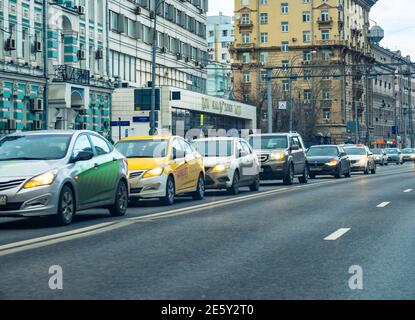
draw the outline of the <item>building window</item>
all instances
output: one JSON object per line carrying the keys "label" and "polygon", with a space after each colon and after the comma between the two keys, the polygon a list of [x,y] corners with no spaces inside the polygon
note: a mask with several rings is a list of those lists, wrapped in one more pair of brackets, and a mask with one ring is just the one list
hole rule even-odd
{"label": "building window", "polygon": [[283,41],[281,44],[281,51],[284,52],[288,52],[289,48],[288,47],[288,41]]}
{"label": "building window", "polygon": [[268,41],[268,33],[266,32],[262,32],[260,36],[261,40],[261,43],[267,43]]}
{"label": "building window", "polygon": [[322,10],[320,16],[321,21],[326,22],[330,21],[329,20],[329,14],[328,10]]}
{"label": "building window", "polygon": [[260,0],[260,4],[263,5],[267,5],[268,4],[268,0]]}
{"label": "building window", "polygon": [[322,93],[323,100],[327,101],[331,100],[331,90],[329,89],[324,89]]}
{"label": "building window", "polygon": [[266,81],[267,79],[267,71],[265,70],[261,70],[261,74],[260,75],[261,81]]}
{"label": "building window", "polygon": [[268,24],[268,13],[261,13],[260,16],[260,24]]}
{"label": "building window", "polygon": [[284,14],[288,14],[288,3],[282,3],[281,6],[281,13]]}
{"label": "building window", "polygon": [[282,62],[282,66],[284,71],[287,71],[289,66],[289,61],[287,60],[283,60]]}
{"label": "building window", "polygon": [[246,44],[250,42],[250,34],[248,33],[242,33],[242,43]]}
{"label": "building window", "polygon": [[221,45],[222,48],[227,48],[228,46],[228,42],[222,42]]}
{"label": "building window", "polygon": [[323,118],[325,120],[330,120],[331,114],[331,110],[328,108],[324,108],[323,110],[322,108]]}
{"label": "building window", "polygon": [[283,80],[282,83],[282,89],[284,92],[288,92],[289,90],[289,80]]}
{"label": "building window", "polygon": [[222,60],[226,60],[227,58],[227,54],[225,53],[224,52],[221,56]]}
{"label": "building window", "polygon": [[241,0],[241,5],[244,6],[248,6],[249,4],[249,0]]}
{"label": "building window", "polygon": [[222,30],[222,35],[223,37],[227,37],[228,35],[228,30]]}
{"label": "building window", "polygon": [[309,89],[305,89],[303,94],[304,96],[304,102],[308,102],[309,103],[311,101],[312,97],[312,91]]}
{"label": "building window", "polygon": [[287,33],[289,31],[288,22],[281,22],[281,31]]}
{"label": "building window", "polygon": [[327,61],[330,59],[331,51],[326,49],[324,50],[322,50],[322,60]]}
{"label": "building window", "polygon": [[268,52],[261,52],[260,55],[260,61],[263,63],[267,63],[268,61]]}
{"label": "building window", "polygon": [[306,61],[311,61],[312,57],[312,53],[309,51],[304,51],[303,54],[303,60]]}
{"label": "building window", "polygon": [[250,72],[248,71],[244,71],[243,74],[243,82],[246,83],[250,83]]}
{"label": "building window", "polygon": [[249,14],[244,13],[243,15],[242,13],[241,19],[241,23],[247,25],[245,24],[249,24],[250,20]]}
{"label": "building window", "polygon": [[310,3],[310,0],[303,0],[303,3],[306,4]]}
{"label": "building window", "polygon": [[303,34],[303,42],[311,42],[311,32],[309,31],[304,31]]}
{"label": "building window", "polygon": [[248,52],[244,52],[242,55],[242,62],[245,63],[249,63],[250,61],[250,53]]}
{"label": "building window", "polygon": [[330,39],[330,35],[329,30],[325,29],[326,30],[322,30],[322,40],[324,41],[328,41]]}
{"label": "building window", "polygon": [[311,15],[309,11],[305,11],[307,12],[303,12],[302,18],[303,16],[303,22],[310,22],[311,20]]}

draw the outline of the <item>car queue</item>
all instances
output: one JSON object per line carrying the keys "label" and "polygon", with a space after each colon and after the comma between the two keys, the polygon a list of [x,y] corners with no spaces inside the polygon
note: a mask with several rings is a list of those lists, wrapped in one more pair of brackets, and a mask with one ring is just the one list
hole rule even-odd
{"label": "car queue", "polygon": [[230,195],[237,195],[242,187],[247,187],[252,191],[260,190],[260,180],[280,180],[287,185],[292,185],[296,177],[300,183],[307,183],[309,178],[314,179],[318,176],[350,177],[352,172],[376,173],[377,164],[384,165],[391,162],[402,164],[406,161],[415,161],[415,150],[391,148],[371,150],[362,144],[350,145],[315,145],[307,149],[300,135],[296,133],[252,134],[247,140],[237,137],[220,137],[200,138],[189,142],[181,137],[168,135],[131,137],[122,139],[113,145],[97,133],[90,131],[61,131],[53,130],[16,133],[0,138],[0,217],[28,217],[51,216],[57,225],[67,225],[71,223],[77,211],[94,208],[107,208],[112,216],[122,216],[126,214],[129,202],[136,202],[142,199],[158,199],[163,205],[172,205],[178,195],[189,195],[195,200],[203,200],[206,189],[224,189]]}

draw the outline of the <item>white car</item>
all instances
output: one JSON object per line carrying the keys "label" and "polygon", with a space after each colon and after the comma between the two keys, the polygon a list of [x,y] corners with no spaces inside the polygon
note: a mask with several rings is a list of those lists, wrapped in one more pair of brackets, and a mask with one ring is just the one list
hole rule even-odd
{"label": "white car", "polygon": [[227,189],[228,193],[233,194],[238,194],[241,186],[249,186],[251,191],[255,191],[259,190],[260,182],[259,178],[260,166],[257,156],[246,140],[240,138],[230,137],[214,137],[208,138],[197,139],[192,142],[192,146],[202,155],[206,173],[205,180],[205,189]]}

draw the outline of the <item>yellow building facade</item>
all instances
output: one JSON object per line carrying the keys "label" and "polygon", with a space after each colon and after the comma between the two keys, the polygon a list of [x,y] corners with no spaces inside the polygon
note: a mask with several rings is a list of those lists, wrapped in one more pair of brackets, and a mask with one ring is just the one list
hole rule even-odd
{"label": "yellow building facade", "polygon": [[267,82],[266,69],[272,68],[273,124],[273,131],[283,131],[288,129],[288,110],[278,110],[278,101],[292,101],[293,113],[293,130],[300,132],[309,140],[318,136],[324,136],[333,142],[340,142],[347,140],[369,141],[373,125],[371,85],[369,64],[374,61],[368,38],[370,8],[375,4],[377,0],[235,0],[235,15],[234,19],[235,39],[234,45],[230,49],[234,62],[233,66],[235,83],[234,89],[236,98],[256,105],[258,109],[258,125],[265,132],[268,117],[266,95]]}

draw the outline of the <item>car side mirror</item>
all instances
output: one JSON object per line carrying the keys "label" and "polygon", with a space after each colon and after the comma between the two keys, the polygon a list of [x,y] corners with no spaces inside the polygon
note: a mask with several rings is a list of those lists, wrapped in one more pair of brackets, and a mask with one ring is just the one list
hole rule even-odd
{"label": "car side mirror", "polygon": [[373,153],[369,152],[366,154],[369,156],[373,156]]}
{"label": "car side mirror", "polygon": [[292,145],[290,148],[291,151],[294,151],[299,150],[299,146],[297,145]]}
{"label": "car side mirror", "polygon": [[172,154],[172,158],[173,160],[180,159],[184,158],[185,156],[185,152],[181,150],[179,150],[173,149]]}
{"label": "car side mirror", "polygon": [[244,157],[248,155],[248,152],[244,150],[240,150],[239,153],[239,158]]}
{"label": "car side mirror", "polygon": [[74,163],[81,161],[86,161],[92,159],[94,155],[92,152],[88,151],[80,151],[76,156],[71,159],[71,162]]}

